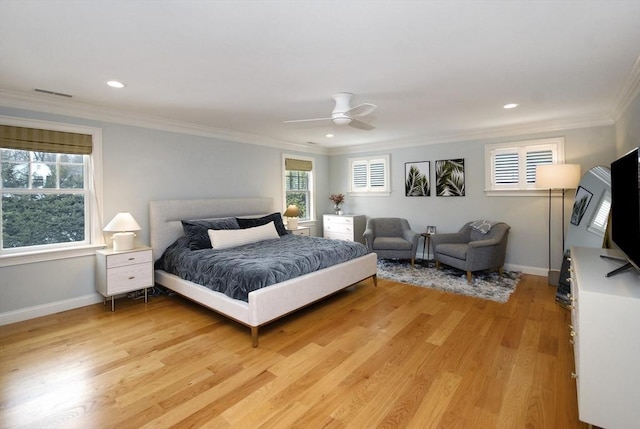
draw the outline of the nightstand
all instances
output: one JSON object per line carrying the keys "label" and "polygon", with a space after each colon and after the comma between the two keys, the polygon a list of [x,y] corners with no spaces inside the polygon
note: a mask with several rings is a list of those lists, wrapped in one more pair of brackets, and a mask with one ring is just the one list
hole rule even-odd
{"label": "nightstand", "polygon": [[288,228],[287,231],[288,233],[293,235],[306,236],[310,236],[310,227],[299,226],[297,229],[289,230]]}
{"label": "nightstand", "polygon": [[115,312],[114,303],[114,296],[120,294],[137,290],[144,289],[145,295],[145,302],[147,302],[147,288],[153,286],[153,266],[152,249],[149,247],[138,247],[133,249],[124,251],[115,251],[111,248],[96,251],[96,289],[104,298],[105,306],[107,297],[111,297],[111,310]]}

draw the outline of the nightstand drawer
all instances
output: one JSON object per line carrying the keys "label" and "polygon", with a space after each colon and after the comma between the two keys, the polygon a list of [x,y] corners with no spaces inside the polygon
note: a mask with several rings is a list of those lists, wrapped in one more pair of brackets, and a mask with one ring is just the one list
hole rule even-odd
{"label": "nightstand drawer", "polygon": [[152,250],[146,251],[140,251],[125,253],[114,254],[107,257],[107,268],[109,269],[117,267],[128,266],[136,264],[147,263],[152,262]]}
{"label": "nightstand drawer", "polygon": [[108,295],[113,295],[134,290],[141,289],[152,286],[152,272],[150,264],[140,264],[138,265],[113,268],[107,270]]}
{"label": "nightstand drawer", "polygon": [[310,236],[310,228],[306,227],[308,228],[300,228],[296,230],[290,230],[289,233],[293,235],[304,236]]}

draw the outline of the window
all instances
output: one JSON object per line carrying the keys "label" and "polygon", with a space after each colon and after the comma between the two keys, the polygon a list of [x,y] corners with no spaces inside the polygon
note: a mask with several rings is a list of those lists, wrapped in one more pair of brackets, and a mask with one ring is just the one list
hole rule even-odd
{"label": "window", "polygon": [[0,128],[0,169],[1,173],[0,188],[1,193],[0,206],[1,231],[0,238],[0,257],[9,257],[75,250],[102,243],[102,231],[96,207],[99,195],[97,191],[95,177],[100,170],[94,167],[101,154],[100,133],[98,129],[2,117]]}
{"label": "window", "polygon": [[386,195],[390,192],[389,177],[389,155],[384,155],[380,156],[363,158],[353,158],[349,159],[350,176],[350,192],[354,194],[370,194]]}
{"label": "window", "polygon": [[296,205],[300,211],[299,220],[314,220],[313,199],[313,160],[310,158],[306,158],[298,156],[293,157],[284,155],[283,159],[284,165],[284,180],[285,208],[292,204]]}
{"label": "window", "polygon": [[[486,191],[509,191],[527,191],[537,189],[535,185],[536,179],[536,166],[564,162],[564,138],[545,139],[501,144],[493,144],[485,145],[485,183]],[[497,192],[493,196],[501,193]]]}

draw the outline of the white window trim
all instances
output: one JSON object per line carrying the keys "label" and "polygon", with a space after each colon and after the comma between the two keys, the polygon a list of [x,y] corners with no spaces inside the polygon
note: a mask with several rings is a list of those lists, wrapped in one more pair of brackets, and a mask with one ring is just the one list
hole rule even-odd
{"label": "white window trim", "polygon": [[[493,159],[492,155],[495,151],[499,151],[509,149],[519,149],[522,153],[526,153],[525,149],[533,147],[550,147],[555,148],[553,156],[553,163],[563,164],[565,160],[564,155],[564,137],[554,137],[552,138],[538,139],[514,142],[510,142],[494,144],[486,144],[484,148],[485,158],[485,194],[488,196],[533,196],[548,195],[549,190],[538,188],[534,186],[526,184],[526,177],[523,178],[521,173],[520,183],[511,187],[495,188],[492,183],[493,165]],[[555,190],[552,192],[560,195],[561,191]],[[524,187],[522,185],[524,178]]]}
{"label": "white window trim", "polygon": [[87,134],[91,135],[93,148],[90,160],[92,171],[92,180],[89,185],[89,190],[93,200],[89,218],[87,219],[90,223],[90,244],[70,247],[32,250],[16,252],[3,252],[0,256],[0,267],[63,259],[84,256],[94,255],[96,249],[104,247],[104,238],[102,230],[103,221],[102,208],[103,195],[102,190],[102,132],[100,128],[14,117],[0,115],[0,124],[12,126],[35,128],[74,133]]}
{"label": "white window trim", "polygon": [[316,223],[317,218],[316,213],[316,196],[315,185],[316,175],[315,173],[317,166],[315,159],[311,157],[300,155],[289,154],[283,153],[281,160],[282,165],[281,169],[282,185],[282,200],[281,204],[283,213],[286,209],[286,182],[285,178],[286,174],[285,159],[288,158],[298,159],[312,162],[311,181],[310,186],[310,204],[311,206],[309,212],[310,215],[308,220],[300,220],[298,224],[308,226]]}
{"label": "white window trim", "polygon": [[[390,166],[390,154],[385,154],[383,155],[378,155],[353,158],[348,158],[349,196],[390,196],[391,192],[390,177],[391,177]],[[383,160],[385,171],[385,186],[381,189],[371,189],[370,187],[369,168],[367,168],[367,185],[366,190],[353,190],[353,163],[366,161],[367,167],[371,161]]]}

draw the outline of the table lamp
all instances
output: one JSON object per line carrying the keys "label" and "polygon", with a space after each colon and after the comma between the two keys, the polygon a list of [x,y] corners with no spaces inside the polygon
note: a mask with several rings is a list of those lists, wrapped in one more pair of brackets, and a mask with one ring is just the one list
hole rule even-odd
{"label": "table lamp", "polygon": [[134,239],[136,235],[133,231],[138,231],[142,229],[131,214],[126,212],[120,212],[104,227],[103,231],[108,232],[114,232],[112,238],[114,251],[119,251],[130,250],[134,248]]}
{"label": "table lamp", "polygon": [[287,229],[292,230],[296,230],[298,227],[298,218],[300,214],[300,211],[297,206],[292,204],[293,205],[289,205],[283,215],[287,217]]}

